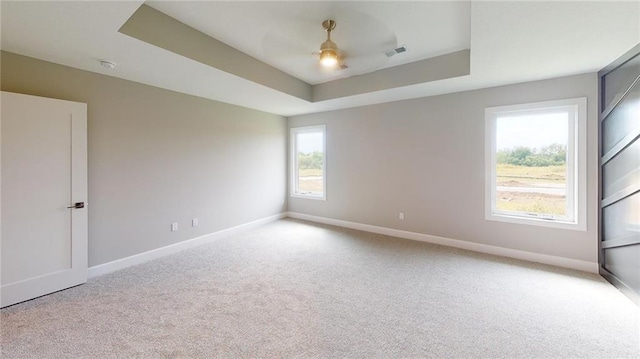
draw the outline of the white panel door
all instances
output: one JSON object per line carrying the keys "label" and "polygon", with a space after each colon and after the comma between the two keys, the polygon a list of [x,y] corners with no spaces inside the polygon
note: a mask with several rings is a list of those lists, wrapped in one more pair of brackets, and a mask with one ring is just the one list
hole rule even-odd
{"label": "white panel door", "polygon": [[[87,114],[86,104],[12,93],[2,92],[1,97],[0,143],[1,155],[1,222],[0,303],[4,307],[86,282],[87,276]],[[84,203],[84,208],[71,208],[77,203]]]}

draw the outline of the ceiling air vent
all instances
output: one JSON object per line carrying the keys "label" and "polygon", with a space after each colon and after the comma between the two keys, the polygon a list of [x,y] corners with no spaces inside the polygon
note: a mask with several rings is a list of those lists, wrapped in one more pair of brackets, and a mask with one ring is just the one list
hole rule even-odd
{"label": "ceiling air vent", "polygon": [[407,50],[405,46],[401,46],[384,52],[387,57],[391,57],[397,54],[403,53],[407,51]]}

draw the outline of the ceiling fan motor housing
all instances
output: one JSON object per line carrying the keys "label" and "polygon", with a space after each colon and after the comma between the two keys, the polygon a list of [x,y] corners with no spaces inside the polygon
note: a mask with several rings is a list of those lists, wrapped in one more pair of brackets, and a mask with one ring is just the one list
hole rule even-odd
{"label": "ceiling fan motor housing", "polygon": [[322,43],[320,50],[323,52],[329,50],[337,51],[337,47],[335,43],[329,39]]}

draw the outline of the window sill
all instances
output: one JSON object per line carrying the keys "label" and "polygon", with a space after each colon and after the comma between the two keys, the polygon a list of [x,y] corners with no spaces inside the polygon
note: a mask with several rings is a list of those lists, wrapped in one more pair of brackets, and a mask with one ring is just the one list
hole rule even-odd
{"label": "window sill", "polygon": [[305,194],[297,193],[291,193],[290,197],[297,198],[309,199],[314,200],[326,201],[326,196],[322,195]]}
{"label": "window sill", "polygon": [[519,224],[554,228],[571,230],[586,231],[586,224],[584,221],[576,223],[574,222],[564,221],[556,219],[547,219],[531,217],[524,217],[507,215],[507,214],[492,213],[484,215],[486,220]]}

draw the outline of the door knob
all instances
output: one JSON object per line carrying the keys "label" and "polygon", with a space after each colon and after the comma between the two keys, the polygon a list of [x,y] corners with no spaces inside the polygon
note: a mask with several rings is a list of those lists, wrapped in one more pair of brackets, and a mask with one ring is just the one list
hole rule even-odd
{"label": "door knob", "polygon": [[72,206],[67,207],[67,208],[72,209],[80,209],[85,207],[85,203],[83,202],[78,202],[76,203]]}

